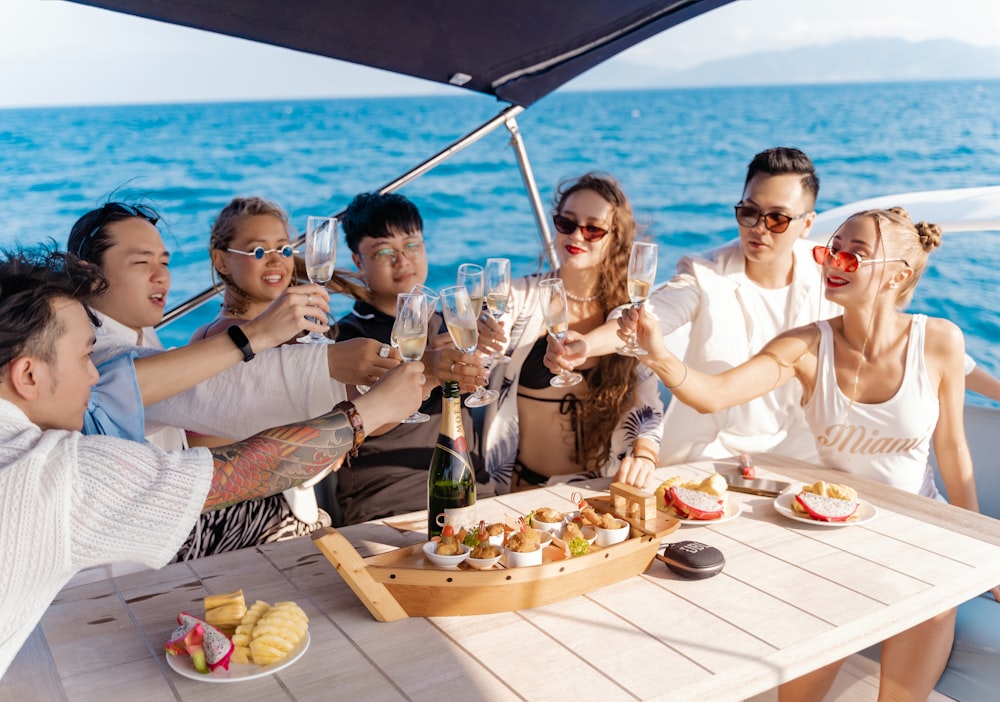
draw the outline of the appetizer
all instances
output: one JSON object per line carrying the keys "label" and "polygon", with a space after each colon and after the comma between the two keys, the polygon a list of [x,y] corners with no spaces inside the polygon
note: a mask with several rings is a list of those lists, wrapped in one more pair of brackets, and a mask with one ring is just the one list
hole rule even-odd
{"label": "appetizer", "polygon": [[849,486],[818,481],[812,485],[805,486],[791,503],[792,510],[801,516],[807,516],[818,521],[833,522],[843,522],[858,518],[857,512],[859,505],[856,491]]}

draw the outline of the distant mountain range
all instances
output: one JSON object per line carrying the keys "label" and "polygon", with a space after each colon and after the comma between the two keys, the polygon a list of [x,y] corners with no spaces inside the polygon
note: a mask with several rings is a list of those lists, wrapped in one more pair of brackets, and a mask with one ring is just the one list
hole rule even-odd
{"label": "distant mountain range", "polygon": [[1000,48],[986,48],[951,40],[930,40],[915,42],[895,38],[844,41],[826,46],[754,53],[732,58],[709,61],[684,71],[671,71],[623,61],[602,64],[570,83],[567,88],[581,90],[750,85],[773,85],[1000,78]]}

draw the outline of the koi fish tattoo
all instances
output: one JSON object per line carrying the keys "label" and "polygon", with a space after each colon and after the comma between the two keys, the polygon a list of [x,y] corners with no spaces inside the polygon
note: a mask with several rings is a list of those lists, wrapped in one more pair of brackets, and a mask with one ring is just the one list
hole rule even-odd
{"label": "koi fish tattoo", "polygon": [[212,449],[215,467],[212,485],[205,503],[205,511],[226,507],[244,500],[258,498],[278,493],[301,484],[329,466],[349,451],[353,445],[354,432],[345,413],[339,409],[308,421],[266,430],[243,441]]}

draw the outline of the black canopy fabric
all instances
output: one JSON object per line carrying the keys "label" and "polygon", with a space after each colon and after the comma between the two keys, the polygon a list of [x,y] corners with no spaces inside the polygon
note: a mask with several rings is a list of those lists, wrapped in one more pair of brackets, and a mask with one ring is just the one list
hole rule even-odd
{"label": "black canopy fabric", "polygon": [[733,0],[460,0],[74,0],[79,3],[280,46],[474,90],[516,105],[528,106],[590,68],[645,39]]}

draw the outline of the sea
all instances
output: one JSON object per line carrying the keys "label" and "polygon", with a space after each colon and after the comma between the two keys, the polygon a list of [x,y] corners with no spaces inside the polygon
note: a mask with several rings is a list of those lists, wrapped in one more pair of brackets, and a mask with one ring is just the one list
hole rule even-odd
{"label": "sea", "polygon": [[[64,245],[72,224],[80,215],[110,198],[139,199],[162,213],[161,231],[172,254],[172,285],[168,308],[211,286],[207,238],[214,216],[234,196],[259,195],[281,203],[299,231],[308,215],[339,213],[358,192],[378,190],[475,129],[505,107],[488,96],[464,93],[444,96],[221,103],[99,106],[0,110],[0,246]],[[680,255],[719,246],[737,236],[732,207],[740,198],[747,163],[757,151],[776,145],[800,147],[814,159],[821,181],[818,211],[868,197],[919,190],[1000,184],[1000,80],[837,85],[749,87],[553,93],[517,116],[517,124],[546,208],[559,182],[591,170],[608,171],[622,182],[646,236],[660,244],[659,280],[668,280]],[[499,128],[399,190],[417,204],[424,218],[432,288],[452,284],[458,264],[509,256],[516,276],[541,268],[539,236],[507,129]],[[933,256],[910,309],[951,319],[964,330],[968,350],[984,368],[1000,376],[999,232],[948,235]],[[217,298],[160,331],[167,345],[184,344],[194,328],[217,313]],[[345,244],[336,258],[340,267],[353,268]],[[351,303],[341,298],[333,306],[341,314]],[[973,403],[996,405],[972,395]]]}

